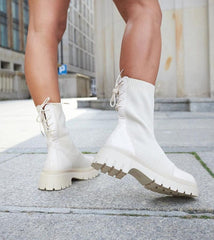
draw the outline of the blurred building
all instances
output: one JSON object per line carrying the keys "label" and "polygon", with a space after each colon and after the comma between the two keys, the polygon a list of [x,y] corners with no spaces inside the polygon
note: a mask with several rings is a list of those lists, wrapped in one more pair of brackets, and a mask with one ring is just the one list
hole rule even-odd
{"label": "blurred building", "polygon": [[[76,97],[91,96],[91,86],[92,84],[94,89],[95,74],[94,53],[94,11],[93,0],[71,0],[68,15],[67,28],[62,40],[58,48],[58,61],[59,65],[66,64],[68,73],[59,77],[60,86],[60,90],[62,97]],[[24,57],[27,34],[29,18],[28,0],[0,0],[0,99],[17,99],[28,98],[30,95],[25,81],[24,70]]]}
{"label": "blurred building", "polygon": [[[163,12],[162,33],[162,55],[158,77],[156,85],[156,109],[171,110],[199,110],[206,111],[212,109],[214,112],[214,0],[159,0]],[[89,106],[97,108],[109,108],[109,101],[115,81],[119,73],[119,64],[120,50],[125,24],[118,12],[112,1],[106,0],[95,0],[95,37],[96,47],[95,51],[96,61],[96,82],[98,101],[84,102],[83,106]]]}
{"label": "blurred building", "polygon": [[29,93],[25,82],[24,71],[24,55],[27,33],[29,17],[28,12],[28,0],[0,0],[0,99],[14,98],[13,99],[29,97]]}
{"label": "blurred building", "polygon": [[[91,95],[94,90],[95,68],[94,43],[94,0],[70,0],[70,6],[68,12],[67,27],[62,40],[58,48],[58,60],[59,64],[67,64],[67,69],[69,74],[63,76],[59,78],[61,94],[64,97],[72,97],[76,96],[80,97],[87,96]],[[66,84],[66,87],[62,86]]]}
{"label": "blurred building", "polygon": [[59,46],[58,60],[60,64],[67,64],[69,72],[75,72],[86,75],[91,77],[95,77],[95,71],[94,48],[94,7],[93,0],[70,0],[70,6],[68,12],[67,27],[61,43]]}

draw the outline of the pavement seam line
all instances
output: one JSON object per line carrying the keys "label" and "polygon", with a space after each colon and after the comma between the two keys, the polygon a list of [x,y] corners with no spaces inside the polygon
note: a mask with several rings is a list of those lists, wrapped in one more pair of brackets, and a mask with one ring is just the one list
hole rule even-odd
{"label": "pavement seam line", "polygon": [[23,207],[5,206],[1,206],[0,209],[0,213],[26,213],[57,214],[77,214],[87,215],[92,214],[90,215],[111,216],[117,216],[138,217],[172,217],[190,219],[214,219],[214,213],[203,212],[199,213],[188,212],[182,211],[183,212],[177,211],[164,211],[136,210],[121,210],[103,209],[105,210],[99,209],[85,209],[63,208],[49,208],[27,207]]}
{"label": "pavement seam line", "polygon": [[203,168],[214,178],[214,173],[212,171],[207,165],[201,158],[197,153],[198,152],[191,152],[191,153],[195,158],[195,159],[199,161]]}
{"label": "pavement seam line", "polygon": [[[22,155],[24,154],[22,153],[21,153],[17,154],[17,155],[10,158],[6,160],[0,162],[0,165],[4,163],[14,159],[21,156]],[[11,154],[12,154],[12,153],[11,152]]]}
{"label": "pavement seam line", "polygon": [[212,171],[207,165],[201,158],[197,153],[198,152],[165,152],[168,154],[190,154],[194,156],[197,161],[199,161],[199,162],[202,166],[209,174],[210,175],[214,178],[214,173]]}

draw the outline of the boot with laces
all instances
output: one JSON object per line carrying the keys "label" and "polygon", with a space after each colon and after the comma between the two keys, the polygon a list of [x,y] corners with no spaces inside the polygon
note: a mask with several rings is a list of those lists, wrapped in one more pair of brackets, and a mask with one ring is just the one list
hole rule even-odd
{"label": "boot with laces", "polygon": [[94,160],[92,166],[96,169],[115,177],[121,179],[127,174],[130,174],[138,180],[147,189],[163,194],[179,196],[186,196],[193,197],[198,196],[198,191],[196,182],[193,176],[175,166],[175,164],[171,162],[157,142],[155,137],[153,124],[154,120],[154,96],[155,86],[147,82],[127,77],[120,78],[120,74],[115,85],[110,103],[112,107],[116,106],[116,110],[118,110],[118,123],[115,129],[108,139],[103,148],[98,153]]}
{"label": "boot with laces", "polygon": [[96,177],[99,173],[94,169],[91,166],[92,159],[86,158],[74,145],[70,137],[69,131],[66,125],[65,116],[63,112],[61,103],[48,103],[49,99],[48,97],[42,104],[37,106],[38,116],[37,121],[41,122],[44,130],[44,134],[46,137],[48,150],[48,154],[42,171],[40,175],[39,184],[38,188],[42,190],[60,190],[70,186],[72,182],[72,179],[90,179]]}

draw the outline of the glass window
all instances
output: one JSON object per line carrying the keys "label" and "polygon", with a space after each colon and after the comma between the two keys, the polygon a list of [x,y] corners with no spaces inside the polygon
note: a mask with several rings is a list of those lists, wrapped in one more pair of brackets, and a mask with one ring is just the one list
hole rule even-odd
{"label": "glass window", "polygon": [[94,20],[92,12],[91,14],[91,22],[92,26],[94,24]]}
{"label": "glass window", "polygon": [[80,50],[80,66],[82,69],[83,65],[83,52],[84,51]]}
{"label": "glass window", "polygon": [[79,64],[79,50],[80,49],[76,48],[76,65],[78,68]]}
{"label": "glass window", "polygon": [[19,28],[19,9],[18,0],[13,0],[12,3],[12,8],[13,24],[13,49],[16,50],[20,50],[20,45]]}
{"label": "glass window", "polygon": [[6,24],[2,24],[1,22],[0,27],[0,42],[1,46],[6,47],[8,46],[8,41],[7,30],[7,26]]}
{"label": "glass window", "polygon": [[87,69],[87,53],[85,51],[84,58],[84,69]]}
{"label": "glass window", "polygon": [[28,1],[26,0],[24,0],[23,16],[24,28],[24,46],[26,46],[27,35],[28,31],[29,17],[29,12]]}
{"label": "glass window", "polygon": [[77,1],[79,0],[74,0],[74,5],[76,9],[77,7]]}
{"label": "glass window", "polygon": [[19,11],[18,0],[13,0],[12,3],[12,14],[13,18],[18,20],[19,18]]}
{"label": "glass window", "polygon": [[0,0],[0,11],[6,13],[7,13],[7,5],[6,0]]}
{"label": "glass window", "polygon": [[28,25],[29,21],[29,12],[28,1],[26,0],[24,2],[23,16],[23,20],[24,24]]}
{"label": "glass window", "polygon": [[7,7],[6,0],[0,0],[0,45],[4,47],[8,47],[8,39],[7,22]]}
{"label": "glass window", "polygon": [[76,45],[77,43],[77,31],[78,30],[74,29],[74,41]]}
{"label": "glass window", "polygon": [[83,9],[83,16],[86,17],[86,6],[84,4]]}
{"label": "glass window", "polygon": [[86,49],[86,37],[84,35],[83,40],[83,47],[85,51]]}
{"label": "glass window", "polygon": [[89,24],[87,24],[87,32],[86,33],[88,37],[89,34]]}
{"label": "glass window", "polygon": [[13,29],[13,48],[16,50],[20,50],[20,43],[19,34],[19,30],[15,29]]}
{"label": "glass window", "polygon": [[79,14],[78,19],[79,17],[78,22],[78,26],[81,31],[81,16]]}
{"label": "glass window", "polygon": [[73,60],[74,56],[73,45],[69,44],[69,62],[72,66],[74,64]]}

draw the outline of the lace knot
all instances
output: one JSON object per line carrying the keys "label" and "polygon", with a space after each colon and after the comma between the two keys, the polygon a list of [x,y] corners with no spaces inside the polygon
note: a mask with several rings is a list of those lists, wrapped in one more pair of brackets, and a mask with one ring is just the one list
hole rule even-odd
{"label": "lace knot", "polygon": [[[45,136],[45,134],[42,130],[41,125],[44,120],[42,116],[45,111],[44,108],[49,101],[50,101],[50,97],[47,97],[42,104],[38,106],[38,115],[36,119],[36,120],[39,124],[40,128],[40,130],[43,136]],[[46,120],[46,125],[47,123],[47,118]],[[48,129],[48,124],[47,126],[47,131]]]}
{"label": "lace knot", "polygon": [[110,106],[112,107],[116,107],[116,111],[118,107],[117,105],[118,101],[117,100],[119,92],[120,86],[124,84],[123,83],[125,82],[121,81],[121,74],[124,70],[123,68],[122,70],[119,74],[115,82],[115,85],[112,91],[112,95],[110,101]]}

